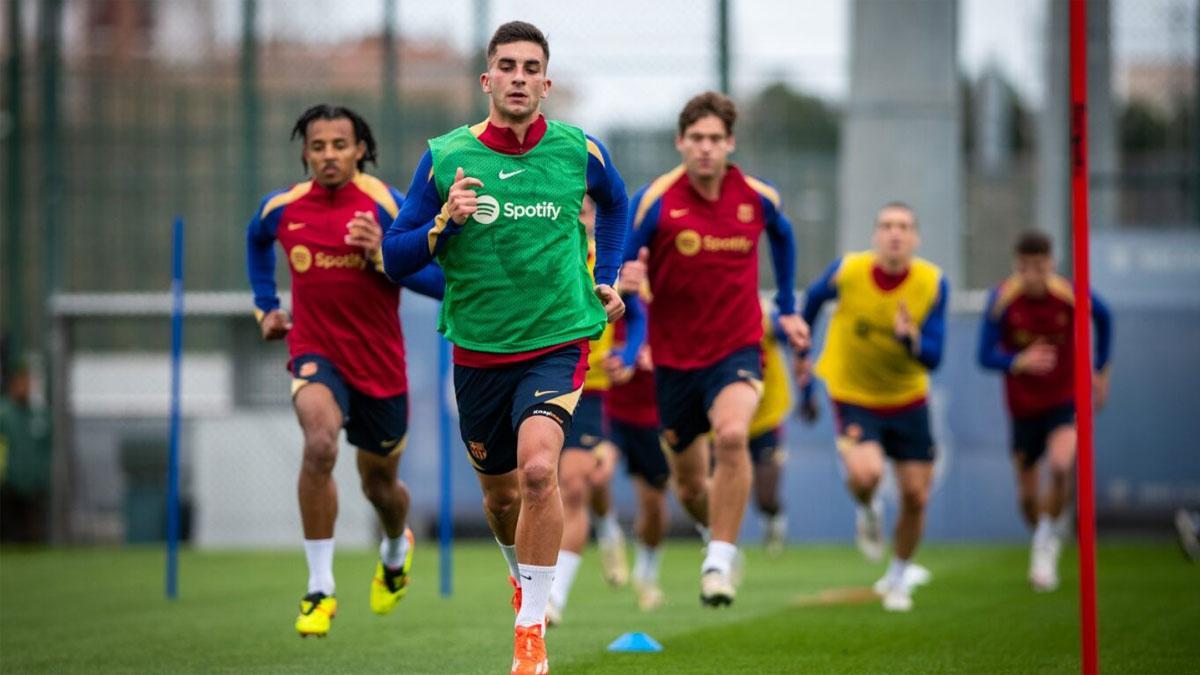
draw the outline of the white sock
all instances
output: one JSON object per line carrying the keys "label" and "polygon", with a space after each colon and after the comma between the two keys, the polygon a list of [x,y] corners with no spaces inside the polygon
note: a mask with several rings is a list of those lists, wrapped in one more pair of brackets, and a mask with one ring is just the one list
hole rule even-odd
{"label": "white sock", "polygon": [[903,560],[893,556],[890,562],[886,575],[890,582],[889,586],[897,586],[904,583],[904,576],[909,564],[909,560]]}
{"label": "white sock", "polygon": [[1048,514],[1042,514],[1039,518],[1033,537],[1033,544],[1036,546],[1046,543],[1053,535],[1053,521]]}
{"label": "white sock", "polygon": [[335,585],[333,573],[334,538],[314,540],[304,539],[304,546],[309,573],[307,593],[321,592],[328,596],[332,596],[335,591]]}
{"label": "white sock", "polygon": [[581,561],[580,555],[569,551],[560,550],[558,556],[554,577],[549,594],[549,600],[557,609],[561,610],[565,608],[572,585]]}
{"label": "white sock", "polygon": [[656,584],[658,580],[661,557],[659,547],[651,547],[639,542],[635,546],[635,561],[633,574],[636,581],[648,584]]}
{"label": "white sock", "polygon": [[516,626],[529,626],[540,625],[544,627],[546,606],[555,574],[555,566],[542,566],[519,564],[518,574],[519,581],[522,591],[522,604],[515,623]]}
{"label": "white sock", "polygon": [[777,532],[783,534],[786,538],[787,522],[787,518],[785,514],[781,513],[776,514],[765,518],[765,528],[769,532],[773,534]]}
{"label": "white sock", "polygon": [[507,565],[511,576],[517,580],[518,586],[522,585],[519,573],[517,558],[516,547],[515,543],[511,545],[506,545],[502,543],[497,539],[496,541],[499,547]]}
{"label": "white sock", "polygon": [[702,573],[715,569],[723,574],[730,574],[733,562],[737,552],[737,548],[735,544],[728,542],[713,540],[708,543],[706,556],[701,567]]}
{"label": "white sock", "polygon": [[595,528],[597,540],[607,542],[615,540],[622,535],[618,521],[615,509],[610,507],[608,512],[595,520]]}
{"label": "white sock", "polygon": [[380,556],[384,566],[394,570],[402,567],[409,548],[407,537],[403,535],[395,538],[383,537],[380,546]]}

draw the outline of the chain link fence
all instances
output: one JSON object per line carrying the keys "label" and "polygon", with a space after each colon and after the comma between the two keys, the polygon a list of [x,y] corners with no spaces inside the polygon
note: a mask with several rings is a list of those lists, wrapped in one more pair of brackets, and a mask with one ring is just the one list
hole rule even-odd
{"label": "chain link fence", "polygon": [[[138,309],[170,284],[169,223],[179,213],[188,221],[187,289],[208,295],[187,325],[189,419],[192,457],[214,442],[299,462],[297,440],[284,432],[241,436],[221,426],[268,414],[281,430],[291,426],[282,351],[257,342],[245,280],[244,226],[263,193],[305,178],[298,144],[288,138],[295,118],[320,100],[350,105],[370,120],[381,148],[376,175],[404,190],[428,138],[486,115],[478,85],[483,45],[496,25],[511,18],[531,19],[551,40],[549,115],[581,125],[606,143],[631,191],[679,162],[673,143],[676,113],[690,95],[727,83],[740,108],[737,162],[777,185],[796,230],[798,283],[814,278],[838,252],[839,198],[853,21],[857,7],[880,0],[609,1],[603,7],[510,0],[447,0],[433,5],[395,0],[6,0],[3,19],[6,71],[0,134],[4,155],[3,331],[21,352],[37,356],[55,405],[59,453],[72,461],[58,473],[59,530],[78,540],[134,539],[155,527],[130,490],[156,475],[165,429],[167,322],[161,312]],[[963,252],[963,287],[984,289],[1009,272],[1008,247],[1016,232],[1039,224],[1039,197],[1052,182],[1039,155],[1050,147],[1043,118],[1063,81],[1052,74],[1055,67],[1054,0],[951,2],[956,13],[964,222],[951,226]],[[1095,193],[1117,205],[1098,230],[1196,230],[1200,219],[1200,118],[1196,115],[1198,19],[1195,0],[1106,0],[1109,100],[1092,102],[1110,108],[1112,124],[1100,131],[1116,152],[1092,177]],[[423,309],[408,330],[409,340],[433,340]],[[413,382],[437,381],[429,363],[412,363]],[[255,508],[292,507],[273,492]],[[761,285],[769,289],[774,279],[764,252]],[[911,167],[935,177],[946,167]],[[193,486],[211,482],[186,472]],[[417,477],[429,467],[412,461]]]}

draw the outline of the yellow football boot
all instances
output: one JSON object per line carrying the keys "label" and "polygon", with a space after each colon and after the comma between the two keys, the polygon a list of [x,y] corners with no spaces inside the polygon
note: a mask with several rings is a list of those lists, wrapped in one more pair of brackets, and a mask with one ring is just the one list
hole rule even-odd
{"label": "yellow football boot", "polygon": [[315,636],[324,637],[328,634],[332,620],[337,610],[337,602],[335,597],[326,595],[320,592],[316,592],[305,595],[300,604],[300,613],[295,624],[296,630],[301,637]]}
{"label": "yellow football boot", "polygon": [[389,614],[406,595],[415,546],[414,536],[411,530],[406,527],[404,535],[408,543],[408,549],[402,567],[397,571],[393,571],[385,567],[381,561],[378,562],[371,587],[370,598],[370,605],[373,612],[380,615]]}

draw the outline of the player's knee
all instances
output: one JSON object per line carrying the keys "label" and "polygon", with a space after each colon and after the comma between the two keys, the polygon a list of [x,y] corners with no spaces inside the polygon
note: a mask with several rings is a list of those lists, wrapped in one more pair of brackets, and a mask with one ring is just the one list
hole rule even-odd
{"label": "player's knee", "polygon": [[1070,479],[1074,464],[1073,457],[1051,456],[1048,462],[1049,470],[1052,478],[1056,481],[1066,481]]}
{"label": "player's knee", "polygon": [[925,508],[928,498],[927,491],[922,488],[907,488],[902,490],[901,499],[901,505],[904,510],[911,512],[922,512]]}
{"label": "player's knee", "polygon": [[303,466],[305,471],[322,474],[332,473],[336,461],[338,449],[337,444],[337,430],[317,430],[305,433]]}
{"label": "player's knee", "polygon": [[847,467],[848,480],[852,489],[856,492],[873,492],[877,487],[882,478],[882,467],[878,467],[867,463],[860,465]]}
{"label": "player's knee", "polygon": [[703,477],[676,477],[676,491],[679,501],[685,504],[692,503],[705,498],[706,494],[706,486]]}
{"label": "player's knee", "polygon": [[573,477],[560,479],[560,490],[564,508],[571,509],[582,509],[588,498],[588,480],[586,476],[575,476]]}
{"label": "player's knee", "polygon": [[361,481],[361,486],[364,496],[372,503],[379,503],[387,500],[397,481],[395,478],[389,478],[386,474],[382,475],[369,473],[363,475]]}
{"label": "player's knee", "polygon": [[520,501],[519,491],[514,488],[506,488],[492,487],[484,492],[484,508],[494,517],[501,520],[519,507]]}
{"label": "player's knee", "polygon": [[522,468],[521,475],[525,498],[535,501],[539,501],[549,499],[553,492],[557,482],[557,473],[556,468],[550,457],[538,457],[525,463]]}
{"label": "player's knee", "polygon": [[714,447],[719,459],[720,455],[739,456],[748,452],[748,429],[746,425],[734,422],[722,422],[714,427]]}

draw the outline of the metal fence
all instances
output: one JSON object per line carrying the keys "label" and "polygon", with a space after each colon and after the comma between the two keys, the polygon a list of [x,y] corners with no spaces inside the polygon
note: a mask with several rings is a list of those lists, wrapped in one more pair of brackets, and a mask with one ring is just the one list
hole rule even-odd
{"label": "metal fence", "polygon": [[[37,357],[41,383],[69,377],[81,354],[134,358],[166,349],[167,324],[117,314],[56,324],[49,297],[65,294],[161,291],[169,286],[169,222],[180,213],[190,225],[186,285],[191,292],[244,290],[244,224],[264,192],[303,179],[298,145],[288,139],[293,120],[307,106],[322,100],[349,104],[370,119],[381,145],[378,175],[404,189],[427,138],[485,115],[477,84],[484,44],[495,25],[511,18],[526,18],[546,29],[552,44],[550,114],[584,126],[606,143],[631,190],[679,162],[672,144],[675,115],[688,96],[707,88],[726,88],[740,104],[737,162],[777,184],[797,231],[799,283],[814,277],[839,250],[838,231],[847,228],[843,170],[855,16],[887,0],[714,0],[710,2],[612,0],[600,6],[515,0],[448,0],[435,4],[390,0],[5,0],[3,22],[5,69],[0,137],[3,143],[2,333],[19,352]],[[1061,232],[1066,220],[1065,123],[1053,106],[1065,96],[1065,56],[1059,52],[1058,0],[941,0],[958,32],[946,36],[958,56],[955,125],[961,131],[961,220],[942,229],[962,256],[960,286],[982,289],[1008,272],[1008,245],[1016,232],[1034,225]],[[1146,233],[1200,229],[1200,117],[1197,113],[1200,16],[1195,0],[1092,0],[1099,23],[1093,38],[1108,92],[1091,103],[1111,121],[1094,135],[1113,149],[1092,176],[1097,229]],[[229,318],[189,320],[186,346],[190,355],[255,353],[253,332]],[[47,385],[44,398],[58,405],[59,448],[81,456],[96,449],[95,438],[72,433],[62,393]],[[287,405],[269,386],[283,373],[254,366],[262,375],[259,399],[249,388],[229,399],[232,409]],[[157,414],[135,408],[110,419],[150,429]],[[934,181],[956,168],[924,165],[910,168]],[[762,285],[774,283],[764,258]],[[884,98],[879,113],[898,107]]]}

